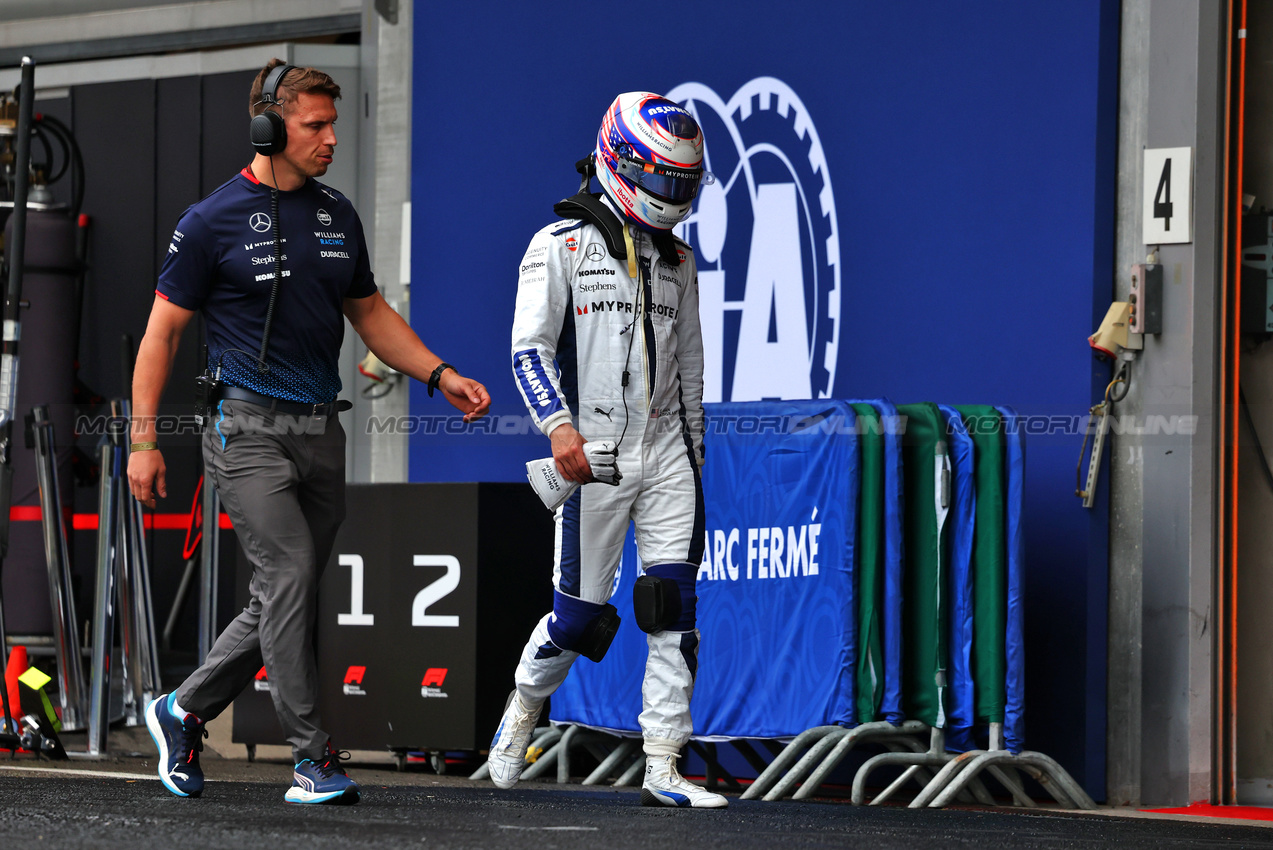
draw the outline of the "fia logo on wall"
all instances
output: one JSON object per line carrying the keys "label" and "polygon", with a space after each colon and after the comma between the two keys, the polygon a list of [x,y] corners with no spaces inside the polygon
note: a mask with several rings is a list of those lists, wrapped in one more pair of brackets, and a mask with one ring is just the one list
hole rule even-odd
{"label": "fia logo on wall", "polygon": [[666,95],[687,108],[699,122],[705,137],[705,167],[716,175],[717,183],[702,187],[691,215],[677,227],[677,235],[694,247],[697,259],[701,319],[705,351],[704,401],[823,398],[833,393],[840,321],[841,269],[835,201],[825,155],[810,113],[794,91],[780,80],[763,76],[746,83],[726,102],[704,83],[682,83]]}

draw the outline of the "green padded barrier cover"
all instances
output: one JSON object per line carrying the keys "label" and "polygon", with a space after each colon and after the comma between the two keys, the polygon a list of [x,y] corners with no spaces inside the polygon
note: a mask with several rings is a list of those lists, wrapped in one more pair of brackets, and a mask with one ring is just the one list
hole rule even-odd
{"label": "green padded barrier cover", "polygon": [[944,419],[935,403],[898,405],[898,412],[906,418],[903,452],[905,488],[905,535],[903,703],[907,717],[938,727],[945,727],[944,696],[947,640],[943,534],[949,506],[950,468],[946,445]]}
{"label": "green padded barrier cover", "polygon": [[1006,477],[1001,416],[991,405],[956,405],[974,442],[976,457],[976,513],[973,552],[973,589],[974,599],[972,673],[975,685],[976,718],[983,722],[1000,722],[1004,721],[1006,660]]}
{"label": "green padded barrier cover", "polygon": [[857,557],[859,632],[857,670],[857,719],[859,723],[872,722],[878,718],[884,687],[884,666],[880,608],[883,593],[884,549],[884,480],[882,423],[878,412],[871,404],[851,404],[858,417],[860,460],[860,487],[858,516]]}

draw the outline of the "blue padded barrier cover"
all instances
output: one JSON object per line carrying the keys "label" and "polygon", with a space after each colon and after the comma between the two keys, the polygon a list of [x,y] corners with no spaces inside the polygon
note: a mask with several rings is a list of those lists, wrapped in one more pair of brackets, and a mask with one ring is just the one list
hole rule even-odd
{"label": "blue padded barrier cover", "polygon": [[879,413],[870,404],[852,403],[858,422],[859,492],[856,543],[856,586],[859,636],[857,646],[857,722],[862,723],[877,721],[883,694],[883,643],[881,629],[884,571],[884,439]]}
{"label": "blue padded barrier cover", "polygon": [[1023,583],[1025,554],[1023,529],[1025,460],[1025,438],[1020,420],[1014,409],[1007,407],[995,407],[1003,418],[1006,451],[1007,561],[1006,662],[1004,726],[1005,747],[1016,754],[1024,748],[1024,709],[1025,685]]}
{"label": "blue padded barrier cover", "polygon": [[949,405],[939,405],[947,426],[946,436],[952,469],[952,506],[948,519],[949,571],[949,665],[946,749],[953,752],[965,752],[976,748],[973,732],[975,724],[975,695],[971,664],[973,629],[972,559],[976,501],[974,444],[958,411]]}
{"label": "blue padded barrier cover", "polygon": [[[790,737],[819,724],[853,725],[857,627],[854,570],[858,473],[856,417],[846,402],[825,400],[706,404],[708,461],[702,472],[707,518],[705,556],[698,575],[698,623],[702,636],[692,708],[696,738]],[[599,665],[580,659],[551,700],[551,721],[636,733],[647,647],[631,613],[631,589],[638,571],[637,552],[629,536],[612,600],[624,621],[606,658]],[[775,530],[783,543],[772,546]]]}
{"label": "blue padded barrier cover", "polygon": [[903,659],[903,589],[905,554],[903,451],[902,443],[903,433],[902,418],[893,404],[886,399],[866,399],[850,402],[871,404],[880,414],[884,436],[885,574],[882,616],[884,652],[884,691],[880,709],[883,719],[895,724],[901,723],[905,716],[902,705]]}

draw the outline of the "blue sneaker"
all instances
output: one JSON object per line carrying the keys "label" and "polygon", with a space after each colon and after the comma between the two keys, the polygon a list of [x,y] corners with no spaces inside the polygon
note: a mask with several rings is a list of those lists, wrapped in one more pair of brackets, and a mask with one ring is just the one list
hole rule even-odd
{"label": "blue sneaker", "polygon": [[285,800],[292,803],[350,805],[358,803],[360,798],[359,785],[348,777],[340,762],[349,758],[348,752],[335,752],[329,743],[324,757],[318,763],[308,758],[295,765],[293,786],[285,793]]}
{"label": "blue sneaker", "polygon": [[174,693],[161,696],[151,701],[146,708],[147,727],[158,748],[158,774],[161,781],[170,792],[179,797],[199,797],[205,782],[199,762],[199,753],[203,748],[203,739],[208,736],[203,724],[191,713],[180,719],[170,709],[176,697]]}

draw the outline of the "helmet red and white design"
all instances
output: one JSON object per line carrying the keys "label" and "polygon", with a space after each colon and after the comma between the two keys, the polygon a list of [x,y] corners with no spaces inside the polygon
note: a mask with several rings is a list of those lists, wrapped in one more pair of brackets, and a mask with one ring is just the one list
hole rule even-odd
{"label": "helmet red and white design", "polygon": [[631,220],[646,230],[669,231],[689,214],[701,183],[714,181],[703,169],[703,135],[693,116],[684,108],[654,93],[631,92],[619,95],[606,112],[598,135],[595,156],[597,177],[606,195]]}

